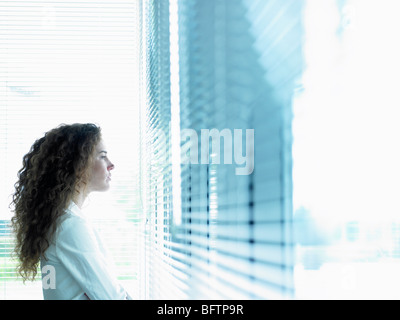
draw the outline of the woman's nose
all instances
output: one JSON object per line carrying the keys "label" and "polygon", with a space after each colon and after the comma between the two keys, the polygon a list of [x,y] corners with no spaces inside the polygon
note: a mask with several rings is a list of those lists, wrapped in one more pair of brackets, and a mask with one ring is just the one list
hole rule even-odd
{"label": "woman's nose", "polygon": [[114,169],[114,164],[110,162],[107,168],[108,172],[109,171]]}

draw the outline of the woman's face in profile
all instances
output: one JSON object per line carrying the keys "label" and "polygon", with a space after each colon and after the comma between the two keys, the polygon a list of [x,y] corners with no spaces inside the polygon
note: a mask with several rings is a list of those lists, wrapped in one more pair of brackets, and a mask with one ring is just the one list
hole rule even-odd
{"label": "woman's face in profile", "polygon": [[114,167],[113,163],[109,160],[106,148],[102,139],[100,141],[95,148],[94,153],[95,151],[93,164],[91,168],[89,168],[89,179],[88,188],[89,192],[96,191],[106,191],[110,188],[111,175],[111,171]]}

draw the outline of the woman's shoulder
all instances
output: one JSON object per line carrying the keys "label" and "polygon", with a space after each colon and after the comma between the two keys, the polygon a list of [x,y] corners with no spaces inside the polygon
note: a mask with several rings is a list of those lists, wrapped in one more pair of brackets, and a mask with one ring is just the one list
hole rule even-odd
{"label": "woman's shoulder", "polygon": [[69,248],[68,251],[72,248],[79,248],[79,252],[93,252],[98,246],[97,240],[96,233],[92,225],[89,220],[84,217],[79,211],[67,209],[62,217],[61,223],[58,227],[57,234],[55,238],[55,244],[56,248]]}
{"label": "woman's shoulder", "polygon": [[48,255],[51,255],[52,250],[58,246],[63,243],[69,242],[73,239],[78,239],[83,234],[91,233],[90,228],[86,220],[83,215],[79,213],[76,208],[72,204],[65,209],[63,214],[57,219],[55,232],[51,239],[50,243],[51,245],[47,252]]}

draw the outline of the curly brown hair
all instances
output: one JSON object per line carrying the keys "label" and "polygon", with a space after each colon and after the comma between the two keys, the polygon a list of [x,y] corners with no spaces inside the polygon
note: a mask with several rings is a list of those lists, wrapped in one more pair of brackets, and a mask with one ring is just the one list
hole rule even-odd
{"label": "curly brown hair", "polygon": [[14,233],[16,237],[15,253],[19,261],[17,272],[22,276],[24,282],[28,280],[34,280],[36,275],[40,258],[49,246],[57,226],[57,220],[64,214],[65,210],[78,192],[78,187],[86,184],[88,169],[92,162],[95,147],[101,138],[101,131],[100,127],[90,124],[77,124],[67,125],[63,124],[54,129],[49,131],[41,138],[35,141],[30,150],[23,158],[23,166],[18,172],[18,180],[15,184],[15,190],[11,204],[14,214],[11,220]]}

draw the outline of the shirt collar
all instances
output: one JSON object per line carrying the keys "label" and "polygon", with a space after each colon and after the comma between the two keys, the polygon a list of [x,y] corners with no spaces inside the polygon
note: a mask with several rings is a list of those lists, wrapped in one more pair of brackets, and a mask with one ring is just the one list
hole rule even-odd
{"label": "shirt collar", "polygon": [[77,205],[75,202],[71,201],[67,209],[68,211],[74,215],[84,218],[86,218],[86,217],[82,211]]}

